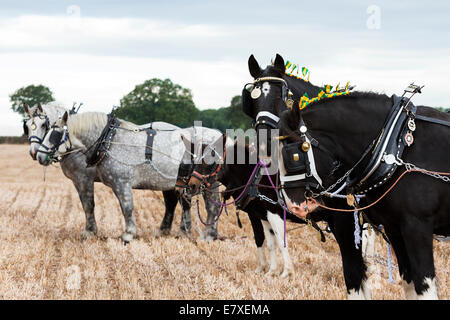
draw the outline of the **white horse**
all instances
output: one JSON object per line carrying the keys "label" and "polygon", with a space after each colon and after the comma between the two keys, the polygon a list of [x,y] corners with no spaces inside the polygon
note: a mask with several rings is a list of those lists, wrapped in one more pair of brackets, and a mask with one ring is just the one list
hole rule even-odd
{"label": "white horse", "polygon": [[[222,134],[219,130],[197,127],[182,129],[164,122],[153,122],[152,127],[156,132],[152,148],[153,154],[151,160],[146,159],[145,152],[147,145],[147,125],[138,126],[129,122],[119,119],[121,125],[116,128],[116,132],[104,157],[94,168],[86,168],[89,170],[94,169],[98,179],[106,185],[112,188],[120,203],[126,226],[122,239],[126,242],[137,236],[133,205],[132,189],[143,189],[160,190],[165,192],[174,190],[177,181],[178,171],[185,152],[184,145],[180,138],[181,134],[189,137],[200,136],[203,141],[215,141]],[[42,165],[47,166],[55,156],[72,157],[76,154],[82,154],[84,162],[92,156],[103,130],[107,124],[107,114],[99,112],[90,112],[70,115],[66,112],[62,117],[52,124],[37,152],[37,158]],[[206,198],[208,213],[208,222],[205,230],[208,239],[217,238],[217,222],[213,223],[218,213],[218,208],[211,204],[208,198]],[[180,227],[182,231],[189,233],[191,227],[190,204],[190,197],[184,198],[183,211],[184,220]],[[214,200],[218,201],[218,183],[211,187]],[[167,231],[167,223],[173,221],[169,218],[164,220],[159,231]]]}

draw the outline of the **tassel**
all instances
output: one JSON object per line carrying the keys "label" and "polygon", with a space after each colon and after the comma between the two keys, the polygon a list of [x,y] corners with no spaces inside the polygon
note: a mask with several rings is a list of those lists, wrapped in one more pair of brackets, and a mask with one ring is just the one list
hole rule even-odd
{"label": "tassel", "polygon": [[355,248],[358,249],[359,249],[359,245],[361,242],[361,232],[359,222],[358,212],[356,209],[354,212],[354,221],[355,227],[354,236]]}
{"label": "tassel", "polygon": [[388,264],[388,271],[389,277],[388,281],[392,284],[394,283],[392,271],[392,260],[391,247],[389,243],[387,245]]}
{"label": "tassel", "polygon": [[241,228],[242,230],[242,224],[239,217],[239,211],[236,211],[237,222],[240,229]]}

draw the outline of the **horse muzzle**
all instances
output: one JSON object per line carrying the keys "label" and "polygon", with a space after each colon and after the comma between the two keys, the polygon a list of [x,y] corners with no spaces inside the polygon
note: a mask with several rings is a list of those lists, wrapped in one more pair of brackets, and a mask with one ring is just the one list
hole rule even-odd
{"label": "horse muzzle", "polygon": [[40,164],[46,166],[50,165],[51,161],[51,159],[49,155],[41,152],[38,150],[36,154],[36,157]]}

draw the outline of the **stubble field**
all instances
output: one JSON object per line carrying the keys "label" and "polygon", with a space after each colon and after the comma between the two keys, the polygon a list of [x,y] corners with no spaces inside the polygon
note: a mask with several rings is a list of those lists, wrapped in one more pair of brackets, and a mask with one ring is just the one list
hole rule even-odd
{"label": "stubble field", "polygon": [[[111,189],[97,182],[95,186],[95,212],[99,231],[98,238],[82,241],[80,235],[86,222],[76,189],[57,166],[48,167],[43,181],[43,168],[28,155],[28,145],[0,145],[0,299],[293,299],[346,299],[346,294],[339,249],[332,237],[322,244],[312,229],[287,223],[289,249],[296,273],[290,280],[256,274],[257,256],[250,223],[246,213],[240,213],[243,229],[237,226],[234,208],[230,208],[228,216],[223,214],[219,222],[219,232],[223,240],[208,242],[198,239],[199,221],[193,210],[193,239],[174,237],[179,229],[180,209],[178,205],[171,236],[161,238],[154,237],[164,214],[162,192],[137,190],[133,191],[139,238],[125,247],[119,239],[125,225],[118,202]],[[404,299],[394,255],[394,284],[388,283],[388,267],[369,258],[369,280],[372,284],[373,299]],[[441,299],[450,299],[450,243],[434,241],[439,294]],[[374,252],[383,258],[387,257],[386,244],[377,238]],[[207,216],[203,208],[200,214]],[[282,262],[279,254],[279,269]]]}

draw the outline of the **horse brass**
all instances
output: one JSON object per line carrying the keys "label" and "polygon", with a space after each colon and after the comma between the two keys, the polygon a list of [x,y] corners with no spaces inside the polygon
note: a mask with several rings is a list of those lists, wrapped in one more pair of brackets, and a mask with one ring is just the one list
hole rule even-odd
{"label": "horse brass", "polygon": [[251,93],[251,97],[254,99],[256,99],[260,97],[261,93],[261,89],[259,87],[255,87],[252,91]]}
{"label": "horse brass", "polygon": [[416,129],[416,126],[414,121],[413,119],[409,119],[408,121],[408,125],[409,131],[410,129],[413,133]]}
{"label": "horse brass", "polygon": [[347,204],[350,206],[354,206],[355,200],[355,198],[353,194],[349,194],[346,196]]}
{"label": "horse brass", "polygon": [[289,98],[289,99],[286,100],[286,105],[288,109],[292,109],[294,102],[294,100],[293,100]]}
{"label": "horse brass", "polygon": [[310,148],[311,144],[310,146],[310,143],[305,141],[305,142],[302,143],[302,149],[304,152],[308,152]]}
{"label": "horse brass", "polygon": [[299,161],[299,154],[297,153],[296,152],[293,156],[293,160],[295,161]]}

